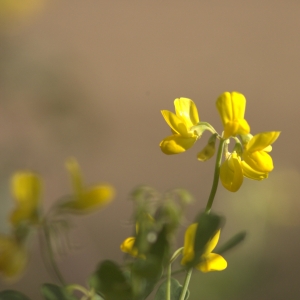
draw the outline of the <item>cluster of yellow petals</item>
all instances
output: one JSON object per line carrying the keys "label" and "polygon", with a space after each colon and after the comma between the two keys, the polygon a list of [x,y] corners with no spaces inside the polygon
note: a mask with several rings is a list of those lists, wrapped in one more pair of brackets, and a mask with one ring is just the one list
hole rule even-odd
{"label": "cluster of yellow petals", "polygon": [[267,152],[272,151],[272,144],[276,141],[280,133],[279,131],[264,132],[253,136],[249,134],[250,128],[244,117],[246,105],[246,100],[244,96],[237,92],[225,92],[218,98],[216,103],[224,128],[223,140],[238,135],[247,136],[247,140],[243,145],[243,150],[242,155],[233,150],[233,153],[227,154],[227,158],[221,166],[220,171],[220,178],[223,185],[226,189],[232,192],[235,192],[239,189],[243,182],[243,176],[255,180],[262,180],[268,177],[269,172],[273,171],[273,162],[271,157]]}
{"label": "cluster of yellow petals", "polygon": [[181,153],[191,148],[199,137],[197,133],[191,130],[191,128],[199,123],[199,118],[197,108],[193,101],[187,98],[178,98],[174,100],[175,112],[176,114],[166,110],[161,111],[164,118],[167,123],[170,127],[173,134],[167,137],[161,141],[160,146],[161,150],[166,154],[176,154]]}
{"label": "cluster of yellow petals", "polygon": [[15,201],[15,207],[10,216],[10,222],[13,229],[11,235],[0,235],[0,273],[6,278],[10,278],[18,276],[24,269],[28,260],[28,256],[25,244],[27,237],[25,232],[20,237],[15,233],[22,231],[22,228],[38,224],[39,218],[40,201],[42,190],[42,181],[38,175],[29,171],[21,171],[14,174],[11,181],[11,192]]}
{"label": "cluster of yellow petals", "polygon": [[[225,259],[220,255],[212,252],[216,246],[218,242],[220,235],[220,231],[219,229],[207,244],[203,253],[200,258],[200,263],[196,265],[196,268],[204,273],[212,271],[220,271],[226,269],[227,263]],[[181,261],[181,265],[185,265],[193,261],[195,256],[194,249],[195,237],[197,229],[198,223],[193,223],[186,229],[184,240],[183,257]]]}
{"label": "cluster of yellow petals", "polygon": [[101,208],[111,202],[115,194],[114,188],[110,185],[106,184],[101,184],[90,187],[86,187],[84,186],[81,173],[80,168],[77,162],[74,158],[69,158],[66,163],[66,166],[70,174],[74,192],[74,195],[71,200],[66,202],[61,205],[61,208],[66,209],[74,213],[88,213],[95,210]]}

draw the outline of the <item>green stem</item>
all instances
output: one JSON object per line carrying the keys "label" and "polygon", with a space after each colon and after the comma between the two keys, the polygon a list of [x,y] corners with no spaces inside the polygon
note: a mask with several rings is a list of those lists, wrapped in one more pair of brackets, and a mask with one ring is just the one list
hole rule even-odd
{"label": "green stem", "polygon": [[167,275],[167,287],[166,300],[171,300],[171,263],[169,263]]}
{"label": "green stem", "polygon": [[180,299],[178,300],[184,300],[185,298],[188,287],[190,280],[193,269],[194,268],[190,268],[187,272],[183,287],[180,297]]}
{"label": "green stem", "polygon": [[206,207],[205,211],[208,215],[209,214],[214,200],[218,185],[219,179],[220,170],[220,166],[222,161],[222,156],[225,142],[227,141],[222,139],[220,141],[216,159],[216,161],[214,173],[213,183],[209,197]]}
{"label": "green stem", "polygon": [[51,243],[50,233],[49,232],[48,225],[46,224],[45,223],[43,227],[45,238],[47,251],[49,256],[49,261],[56,276],[61,285],[65,286],[66,284],[66,282],[63,277],[59,269],[55,260],[53,251]]}

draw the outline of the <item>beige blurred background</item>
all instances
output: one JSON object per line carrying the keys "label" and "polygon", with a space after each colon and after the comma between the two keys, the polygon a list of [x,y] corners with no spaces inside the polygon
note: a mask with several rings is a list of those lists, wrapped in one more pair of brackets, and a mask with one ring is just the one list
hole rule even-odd
{"label": "beige blurred background", "polygon": [[[70,254],[61,257],[59,264],[68,282],[84,284],[98,262],[104,259],[112,259],[122,263],[123,254],[119,250],[119,244],[133,231],[128,222],[131,216],[132,203],[128,199],[128,193],[139,184],[148,184],[162,192],[177,187],[187,188],[197,199],[190,208],[178,242],[181,247],[184,228],[205,205],[211,186],[214,162],[201,163],[196,160],[196,153],[204,146],[209,135],[205,134],[195,147],[186,153],[176,156],[164,156],[158,146],[161,139],[169,135],[169,129],[160,113],[161,109],[173,110],[173,99],[182,96],[193,99],[197,105],[201,120],[210,122],[221,132],[221,123],[215,107],[215,99],[224,91],[239,91],[247,97],[246,119],[250,122],[252,134],[263,131],[282,130],[282,135],[274,145],[272,155],[276,167],[267,181],[259,182],[246,180],[240,190],[233,195],[220,186],[215,200],[214,211],[226,215],[227,221],[221,237],[221,243],[240,230],[247,230],[249,234],[246,241],[237,249],[226,254],[228,270],[218,273],[202,274],[195,272],[190,288],[192,295],[190,299],[229,300],[299,299],[300,295],[299,279],[300,261],[300,173],[299,113],[300,77],[300,1],[236,1],[183,1],[173,0],[156,1],[44,0],[23,0],[29,5],[17,12],[0,10],[0,186],[1,200],[0,223],[2,232],[8,232],[7,215],[13,205],[9,192],[9,180],[12,173],[20,169],[31,169],[40,173],[45,181],[45,210],[60,196],[70,192],[70,182],[63,165],[67,157],[75,156],[81,165],[87,183],[109,182],[116,187],[117,197],[109,207],[88,217],[72,217],[75,227],[71,235],[72,241],[76,246]],[[40,283],[55,281],[46,271],[41,259],[37,239],[33,238],[29,267],[21,279],[11,284],[1,282],[0,289],[17,289],[38,300]]]}

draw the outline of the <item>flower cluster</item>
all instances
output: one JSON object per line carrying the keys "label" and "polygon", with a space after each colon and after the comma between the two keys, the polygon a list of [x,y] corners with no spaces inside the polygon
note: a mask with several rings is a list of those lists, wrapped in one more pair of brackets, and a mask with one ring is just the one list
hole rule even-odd
{"label": "flower cluster", "polygon": [[[48,230],[54,224],[54,220],[48,220],[50,214],[44,215],[41,209],[41,202],[43,186],[41,177],[35,173],[28,171],[19,171],[12,176],[11,185],[11,192],[15,201],[15,207],[11,213],[9,220],[11,227],[11,233],[8,235],[0,235],[0,273],[6,278],[12,278],[17,276],[22,273],[27,264],[28,258],[28,250],[29,234],[33,229]],[[114,196],[114,190],[111,185],[106,184],[96,185],[92,187],[85,187],[82,182],[82,178],[79,166],[76,160],[71,158],[67,162],[67,168],[70,173],[73,185],[74,192],[69,196],[65,197],[66,200],[57,202],[52,209],[53,214],[74,213],[78,213],[82,214],[92,212],[102,207],[111,201]]]}
{"label": "flower cluster", "polygon": [[[183,98],[179,98],[174,101],[175,109],[176,114],[165,110],[162,111],[164,119],[171,128],[173,134],[162,140],[159,146],[164,154],[177,154],[185,151],[192,147],[201,136],[204,130],[210,130],[213,134],[202,151],[198,153],[198,160],[205,161],[213,156],[215,152],[215,142],[217,138],[226,145],[223,153],[225,160],[220,168],[220,179],[224,187],[231,192],[235,192],[239,189],[243,182],[243,176],[255,180],[262,180],[268,177],[269,172],[273,171],[273,162],[271,156],[267,153],[272,150],[272,145],[276,140],[281,132],[277,131],[264,132],[254,135],[250,135],[250,126],[244,117],[246,105],[246,100],[244,96],[237,92],[226,92],[218,97],[216,104],[224,129],[222,135],[219,135],[211,125],[205,122],[200,122],[197,109],[194,103],[191,99]],[[228,152],[228,144],[231,138],[236,143],[232,152]]]}

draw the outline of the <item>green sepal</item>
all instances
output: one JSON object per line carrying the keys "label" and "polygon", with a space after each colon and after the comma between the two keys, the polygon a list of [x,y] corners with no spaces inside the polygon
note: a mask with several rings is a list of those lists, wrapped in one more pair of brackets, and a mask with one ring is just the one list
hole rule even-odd
{"label": "green sepal", "polygon": [[210,213],[211,214],[204,213],[200,213],[196,219],[196,223],[198,224],[195,236],[194,245],[194,258],[188,265],[187,263],[187,268],[189,268],[199,264],[201,257],[205,250],[207,244],[217,232],[222,227],[225,220],[224,218],[216,214]]}
{"label": "green sepal", "polygon": [[89,281],[90,288],[94,288],[95,292],[96,292],[104,296],[106,300],[125,300],[132,299],[132,291],[131,287],[122,271],[120,269],[118,265],[114,262],[109,260],[104,260],[106,261],[101,262],[97,269],[91,277]]}
{"label": "green sepal", "polygon": [[29,298],[20,292],[12,290],[5,290],[1,292],[0,293],[0,300],[30,300],[30,298]]}
{"label": "green sepal", "polygon": [[77,300],[77,298],[69,293],[64,287],[61,287],[57,285],[53,284],[46,283],[41,286],[41,292],[45,299],[48,300]]}
{"label": "green sepal", "polygon": [[[170,283],[171,284],[170,293],[171,295],[170,300],[179,300],[183,288],[177,280],[173,278],[171,278]],[[166,298],[167,291],[168,287],[167,280],[165,280],[159,287],[155,295],[155,296],[154,300],[165,300]],[[188,299],[190,293],[188,289],[185,296],[185,299]]]}
{"label": "green sepal", "polygon": [[197,135],[200,136],[207,130],[214,134],[217,133],[215,129],[212,126],[212,125],[207,122],[199,122],[198,124],[190,128],[190,130],[196,132]]}
{"label": "green sepal", "polygon": [[235,247],[239,244],[244,241],[245,238],[247,233],[244,231],[241,232],[235,235],[229,240],[224,244],[216,249],[215,252],[219,254],[222,254]]}

